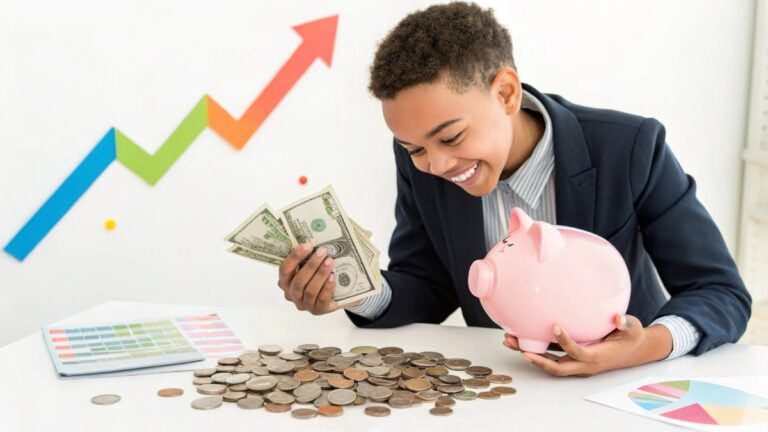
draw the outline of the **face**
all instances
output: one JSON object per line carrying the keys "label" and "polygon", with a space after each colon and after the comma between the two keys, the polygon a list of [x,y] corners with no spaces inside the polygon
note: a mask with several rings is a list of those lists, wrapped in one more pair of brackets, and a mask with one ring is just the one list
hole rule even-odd
{"label": "face", "polygon": [[416,168],[422,171],[455,183],[471,195],[479,196],[492,192],[505,169],[513,144],[513,129],[514,117],[518,113],[522,91],[515,72],[513,77],[503,75],[509,71],[499,73],[489,89],[481,86],[475,86],[460,93],[448,86],[444,81],[414,86],[401,91],[392,99],[382,100],[383,113],[387,125],[397,140],[409,153]]}

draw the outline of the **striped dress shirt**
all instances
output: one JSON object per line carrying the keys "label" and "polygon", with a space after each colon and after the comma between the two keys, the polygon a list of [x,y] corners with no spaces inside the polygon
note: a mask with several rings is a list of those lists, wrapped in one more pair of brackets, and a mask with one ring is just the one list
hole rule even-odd
{"label": "striped dress shirt", "polygon": [[[482,197],[482,202],[486,250],[490,250],[506,234],[509,215],[514,206],[523,209],[532,219],[556,225],[554,173],[555,160],[554,153],[551,120],[543,105],[533,95],[524,91],[521,108],[539,112],[545,121],[545,131],[530,157],[508,178],[500,181],[492,192]],[[672,359],[687,354],[698,344],[701,336],[697,329],[687,320],[678,316],[671,315],[659,317],[650,324],[659,324],[664,326],[672,333],[673,349],[667,359]],[[366,298],[359,306],[347,309],[353,313],[373,320],[382,314],[390,303],[392,292],[385,278],[380,294]]]}

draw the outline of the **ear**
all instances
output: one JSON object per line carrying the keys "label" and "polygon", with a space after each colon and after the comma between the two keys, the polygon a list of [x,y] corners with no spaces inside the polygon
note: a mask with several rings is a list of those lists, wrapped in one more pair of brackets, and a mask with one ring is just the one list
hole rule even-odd
{"label": "ear", "polygon": [[543,222],[535,222],[532,226],[528,233],[530,235],[534,245],[534,249],[538,252],[538,261],[543,262],[554,256],[564,248],[565,244],[565,240],[558,230],[550,224]]}
{"label": "ear", "polygon": [[498,70],[491,83],[491,88],[495,97],[502,105],[507,115],[512,115],[516,114],[520,111],[522,98],[522,87],[521,82],[516,70],[509,66],[503,66]]}
{"label": "ear", "polygon": [[509,224],[508,235],[512,234],[519,230],[522,230],[522,232],[527,232],[534,223],[533,219],[532,219],[520,208],[516,207],[511,210]]}

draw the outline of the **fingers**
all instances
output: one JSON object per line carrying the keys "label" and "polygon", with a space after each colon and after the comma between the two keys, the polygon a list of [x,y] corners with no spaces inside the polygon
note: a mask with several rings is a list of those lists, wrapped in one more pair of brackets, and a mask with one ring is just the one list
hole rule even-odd
{"label": "fingers", "polygon": [[313,313],[317,315],[334,311],[339,308],[333,300],[333,293],[336,283],[335,275],[332,272],[327,279],[317,297]]}
{"label": "fingers", "polygon": [[515,336],[511,335],[512,334],[505,333],[504,337],[504,341],[501,343],[505,346],[511,349],[516,351],[520,351],[518,340]]}
{"label": "fingers", "polygon": [[303,259],[312,251],[312,243],[304,243],[292,249],[291,253],[282,261],[279,267],[279,275],[278,286],[285,291],[288,289],[294,276],[299,263]]}
{"label": "fingers", "polygon": [[301,298],[296,298],[295,301],[302,303],[300,309],[314,311],[318,295],[328,280],[332,273],[334,259],[330,257],[325,257],[315,273],[305,287]]}
{"label": "fingers", "polygon": [[290,284],[289,291],[288,293],[291,299],[297,306],[299,310],[303,310],[303,296],[305,288],[325,260],[327,253],[326,249],[321,247],[315,253],[307,262],[294,276]]}
{"label": "fingers", "polygon": [[594,354],[590,349],[582,346],[575,342],[569,335],[566,330],[558,325],[553,325],[553,333],[558,342],[561,347],[569,356],[575,360],[587,362],[592,361]]}
{"label": "fingers", "polygon": [[566,357],[558,358],[554,358],[551,354],[547,356],[537,354],[529,352],[525,352],[521,355],[528,361],[538,367],[555,376],[589,376],[594,374],[589,364],[578,361],[571,360]]}

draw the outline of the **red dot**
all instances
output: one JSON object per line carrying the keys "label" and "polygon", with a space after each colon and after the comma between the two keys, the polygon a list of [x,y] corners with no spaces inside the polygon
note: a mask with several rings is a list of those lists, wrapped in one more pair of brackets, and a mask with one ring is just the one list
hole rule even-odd
{"label": "red dot", "polygon": [[302,185],[306,185],[308,181],[307,177],[305,176],[300,176],[299,179],[299,183]]}

